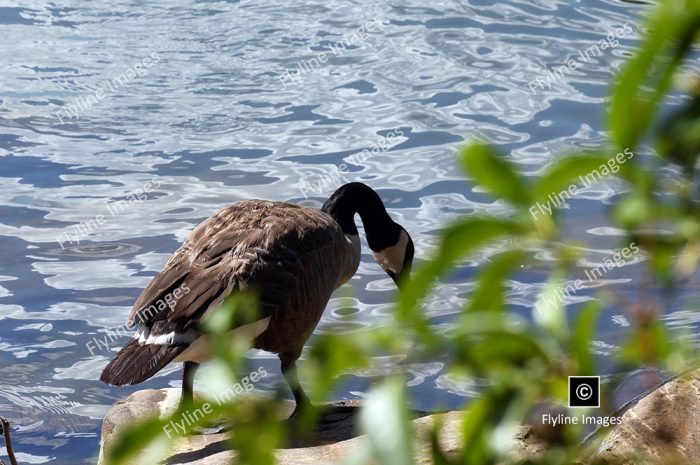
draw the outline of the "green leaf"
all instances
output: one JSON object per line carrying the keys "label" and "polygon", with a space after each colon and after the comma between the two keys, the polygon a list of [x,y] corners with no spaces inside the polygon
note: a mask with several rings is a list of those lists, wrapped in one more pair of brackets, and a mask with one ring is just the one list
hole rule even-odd
{"label": "green leaf", "polygon": [[478,398],[469,405],[469,409],[465,411],[462,422],[462,463],[472,465],[480,465],[494,462],[493,457],[494,453],[489,446],[487,434],[493,427],[489,423],[492,415],[493,403],[489,397],[483,396]]}
{"label": "green leaf", "polygon": [[512,165],[504,160],[498,152],[486,145],[475,144],[467,147],[461,151],[461,159],[468,173],[475,179],[476,183],[484,187],[495,194],[515,205],[524,206],[530,205],[530,191],[528,186],[521,180],[520,176]]}
{"label": "green leaf", "polygon": [[653,204],[645,193],[636,191],[626,196],[613,207],[613,217],[618,224],[629,230],[636,230],[645,223],[653,218],[655,209]]}
{"label": "green leaf", "polygon": [[691,100],[681,107],[674,110],[664,123],[657,133],[656,147],[659,155],[682,167],[687,178],[692,180],[697,160],[700,155],[700,87]]}
{"label": "green leaf", "polygon": [[367,397],[360,413],[359,424],[369,444],[370,456],[378,463],[385,465],[404,465],[413,463],[413,434],[409,417],[406,407],[405,385],[402,379],[393,378],[386,381],[371,391]]}
{"label": "green leaf", "polygon": [[663,324],[656,320],[648,321],[650,315],[644,315],[641,322],[634,329],[628,339],[622,346],[620,353],[620,359],[625,362],[633,366],[638,365],[646,365],[653,364],[665,359],[670,352],[671,348],[668,331]]}
{"label": "green leaf", "polygon": [[399,296],[398,309],[398,316],[402,321],[413,323],[422,334],[427,336],[430,332],[422,315],[418,313],[416,307],[419,300],[426,296],[435,281],[446,273],[478,247],[509,234],[519,234],[524,230],[521,224],[513,221],[486,217],[471,217],[459,221],[450,227],[444,232],[439,246],[433,258],[419,266]]}
{"label": "green leaf", "polygon": [[591,352],[591,342],[595,335],[596,325],[602,309],[600,301],[591,301],[582,308],[573,329],[572,340],[572,354],[578,365],[577,375],[596,375],[594,358]]}
{"label": "green leaf", "polygon": [[464,314],[459,320],[459,324],[444,346],[453,351],[462,367],[480,376],[490,374],[506,367],[518,369],[525,364],[539,361],[546,366],[560,359],[562,355],[559,343],[548,334],[536,331],[525,321],[513,314],[480,312]]}
{"label": "green leaf", "polygon": [[452,462],[442,449],[442,445],[440,443],[440,433],[443,429],[443,416],[435,416],[432,427],[430,431],[430,446],[432,465],[452,465]]}
{"label": "green leaf", "polygon": [[[114,441],[106,453],[106,465],[123,465],[131,463],[131,460],[138,454],[149,448],[152,444],[159,443],[165,438],[169,440],[163,431],[166,421],[156,418],[152,418],[137,423],[121,433]],[[168,449],[160,451],[164,454]]]}
{"label": "green leaf", "polygon": [[314,343],[306,356],[306,360],[300,367],[303,379],[309,382],[310,388],[308,392],[314,402],[327,400],[327,396],[333,393],[333,387],[340,382],[340,376],[345,373],[367,367],[369,365],[368,356],[372,349],[373,341],[370,332],[342,334],[321,334],[314,339]]}
{"label": "green leaf", "polygon": [[573,281],[564,281],[559,273],[555,273],[545,287],[543,291],[538,297],[533,308],[533,316],[536,323],[543,328],[559,339],[565,338],[568,329],[566,315],[566,308],[564,300],[564,294],[570,295],[578,290],[579,280]]}
{"label": "green leaf", "polygon": [[461,463],[468,465],[485,465],[499,462],[498,458],[502,458],[508,448],[508,443],[512,440],[517,422],[521,421],[525,414],[532,406],[519,391],[509,386],[498,385],[489,388],[476,400],[470,404],[463,417],[462,428],[462,440],[463,446]]}
{"label": "green leaf", "polygon": [[477,287],[471,297],[470,303],[467,308],[467,312],[484,311],[503,311],[505,305],[503,282],[508,275],[516,269],[526,256],[525,252],[518,250],[513,250],[499,254],[483,267],[479,275]]}
{"label": "green leaf", "polygon": [[557,196],[564,192],[561,196],[569,195],[574,191],[582,187],[583,183],[579,176],[584,177],[599,170],[600,167],[608,162],[608,158],[602,156],[588,155],[576,155],[563,158],[557,163],[549,168],[538,181],[534,187],[534,201],[548,201],[550,196]]}
{"label": "green leaf", "polygon": [[459,359],[466,369],[470,369],[477,377],[491,377],[494,373],[505,370],[519,371],[525,365],[533,366],[536,364],[545,365],[550,362],[550,358],[538,341],[529,335],[502,331],[500,332],[485,333],[479,335],[479,340],[466,344],[461,344],[461,351],[458,355]]}
{"label": "green leaf", "polygon": [[690,48],[700,22],[700,6],[698,0],[674,0],[661,3],[645,27],[649,32],[645,38],[640,50],[624,69],[613,91],[608,122],[614,141],[620,149],[635,149],[650,126],[658,109],[660,101],[670,88],[675,71]]}

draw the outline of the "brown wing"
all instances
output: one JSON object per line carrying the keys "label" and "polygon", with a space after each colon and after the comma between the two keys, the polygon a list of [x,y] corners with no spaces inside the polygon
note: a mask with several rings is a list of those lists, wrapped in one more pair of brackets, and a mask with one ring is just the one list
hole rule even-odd
{"label": "brown wing", "polygon": [[153,336],[174,332],[183,332],[195,326],[206,311],[218,304],[235,289],[256,288],[260,299],[262,318],[272,315],[276,309],[284,306],[289,298],[289,291],[296,288],[296,282],[302,274],[310,272],[308,268],[316,260],[309,260],[310,256],[317,255],[336,244],[343,234],[336,222],[327,215],[314,209],[286,203],[252,200],[239,203],[221,210],[198,226],[181,247],[169,260],[163,270],[154,278],[135,303],[129,318],[130,322],[147,324]]}
{"label": "brown wing", "polygon": [[343,266],[344,236],[338,224],[325,213],[291,204],[251,200],[223,209],[199,225],[138,298],[129,317],[130,322],[140,324],[142,340],[134,339],[121,349],[103,371],[100,380],[113,385],[135,384],[148,379],[184,351],[198,335],[196,329],[202,316],[232,292],[252,288],[257,290],[262,314],[259,318],[271,317],[268,339],[275,342],[261,340],[260,347],[275,351],[286,336],[292,346],[300,346],[316,324],[330,295],[347,271]]}

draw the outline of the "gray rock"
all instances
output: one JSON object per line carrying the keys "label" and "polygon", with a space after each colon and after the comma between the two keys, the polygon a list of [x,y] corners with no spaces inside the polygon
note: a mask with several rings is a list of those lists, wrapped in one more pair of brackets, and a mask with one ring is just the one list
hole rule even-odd
{"label": "gray rock", "polygon": [[622,416],[622,423],[609,431],[603,440],[598,452],[600,457],[612,463],[631,463],[631,458],[635,456],[643,457],[654,463],[700,463],[700,369],[672,380],[654,390],[628,407]]}
{"label": "gray rock", "polygon": [[[324,415],[324,425],[315,439],[320,445],[283,449],[276,452],[278,463],[288,465],[315,465],[336,463],[360,448],[363,437],[355,437],[353,416],[360,408],[360,402],[333,402],[330,413]],[[174,412],[179,401],[179,389],[170,388],[159,390],[146,390],[137,392],[126,399],[115,404],[108,413],[103,422],[101,446],[98,465],[102,465],[104,455],[120,432],[138,419],[158,416],[162,418]],[[169,465],[221,465],[230,463],[233,453],[227,450],[227,433],[220,434],[189,436],[178,440],[165,463]],[[447,455],[457,453],[460,434],[459,419],[462,412],[451,412],[443,414],[428,416],[414,420],[413,424],[416,432],[416,463],[430,463],[430,431],[434,421],[439,420],[443,427],[439,440],[444,451]],[[285,406],[285,412],[281,412],[282,419],[290,414],[294,406],[293,402],[287,402]],[[144,463],[141,457],[131,462],[135,465]]]}
{"label": "gray rock", "polygon": [[[700,463],[700,370],[672,380],[631,404],[622,412],[622,423],[604,433],[601,444],[593,459],[603,459],[610,463],[630,463],[633,457],[643,457],[654,463]],[[321,465],[338,463],[362,447],[363,437],[354,437],[354,415],[359,409],[360,404],[356,402],[335,402],[331,412],[324,417],[324,428],[320,432],[315,444],[276,451],[277,461],[282,465]],[[118,433],[136,420],[155,416],[164,417],[175,411],[179,400],[179,389],[142,390],[115,404],[104,419],[99,464],[103,464],[103,456]],[[462,412],[449,412],[421,417],[412,421],[415,434],[415,463],[424,464],[432,463],[430,436],[433,424],[438,421],[442,426],[438,439],[444,454],[455,457],[459,451]],[[165,463],[171,465],[229,465],[234,454],[227,449],[227,433],[191,436],[178,440]],[[540,458],[547,447],[529,425],[516,429],[510,446],[509,462],[514,463]],[[288,417],[294,403],[288,402],[280,418]],[[138,465],[145,463],[141,457],[131,463]]]}

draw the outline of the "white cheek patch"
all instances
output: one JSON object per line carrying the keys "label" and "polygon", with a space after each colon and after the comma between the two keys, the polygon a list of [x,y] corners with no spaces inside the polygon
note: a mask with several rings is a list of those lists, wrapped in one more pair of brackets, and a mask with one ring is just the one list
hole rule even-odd
{"label": "white cheek patch", "polygon": [[378,252],[372,251],[373,256],[383,269],[390,271],[397,275],[402,271],[403,267],[406,250],[409,239],[407,234],[405,231],[401,231],[399,240],[397,244],[386,248]]}

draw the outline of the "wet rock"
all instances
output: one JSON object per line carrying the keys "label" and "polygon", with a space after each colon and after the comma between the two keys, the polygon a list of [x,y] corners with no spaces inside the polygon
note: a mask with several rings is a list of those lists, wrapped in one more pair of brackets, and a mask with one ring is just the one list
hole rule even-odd
{"label": "wet rock", "polygon": [[103,463],[104,454],[110,447],[112,443],[118,436],[120,432],[135,422],[147,418],[170,416],[177,408],[180,396],[179,389],[164,389],[162,390],[144,390],[136,392],[124,400],[119,401],[113,405],[103,420],[98,465]]}
{"label": "wet rock", "polygon": [[[594,459],[602,459],[610,463],[631,463],[631,456],[645,456],[653,463],[700,463],[700,370],[670,381],[631,403],[621,413],[622,423],[605,432],[600,446]],[[280,465],[312,465],[337,463],[359,449],[363,442],[363,437],[354,437],[354,418],[361,405],[357,402],[336,402],[324,416],[323,425],[314,444],[295,444],[290,448],[276,451],[277,460]],[[167,416],[176,410],[179,399],[179,389],[142,390],[114,405],[104,420],[99,464],[103,463],[102,457],[120,431],[138,419],[156,416]],[[182,437],[175,445],[164,464],[172,465],[228,465],[232,458],[227,442],[228,433]],[[442,449],[447,456],[455,457],[459,453],[461,411],[421,416],[412,422],[415,433],[415,463],[425,464],[432,463],[430,435],[434,421],[443,425],[438,439]],[[536,432],[526,425],[516,429],[509,445],[511,463],[540,459],[547,446]],[[293,402],[289,402],[282,413],[286,418],[293,409]],[[144,463],[141,457],[131,463],[136,464]]]}
{"label": "wet rock", "polygon": [[598,452],[600,457],[611,463],[632,463],[629,458],[636,455],[647,457],[651,463],[700,463],[700,371],[696,371],[674,379],[654,390],[627,407],[622,415],[622,423],[611,430],[604,438]]}
{"label": "wet rock", "polygon": [[[293,448],[277,450],[278,463],[288,465],[312,465],[337,463],[360,448],[363,438],[355,435],[354,418],[361,404],[356,401],[334,402],[323,416],[322,426],[315,439],[315,444],[293,444]],[[164,417],[175,412],[179,401],[180,389],[141,390],[128,398],[115,404],[106,416],[103,422],[100,456],[98,464],[102,464],[104,455],[120,432],[138,419],[157,416]],[[228,433],[189,436],[178,440],[164,463],[170,465],[228,465],[232,457],[227,442]],[[439,420],[443,426],[439,441],[446,454],[456,454],[460,436],[459,419],[462,412],[450,412],[442,414],[422,417],[413,421],[417,437],[416,456],[416,463],[430,463],[430,431],[434,421]],[[293,402],[289,402],[284,405],[286,411],[281,413],[283,418],[290,414],[294,406]],[[143,457],[133,460],[134,465],[143,463]],[[421,416],[420,412],[415,412],[416,416]]]}

